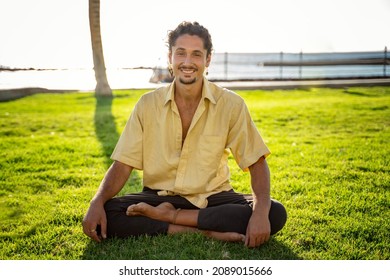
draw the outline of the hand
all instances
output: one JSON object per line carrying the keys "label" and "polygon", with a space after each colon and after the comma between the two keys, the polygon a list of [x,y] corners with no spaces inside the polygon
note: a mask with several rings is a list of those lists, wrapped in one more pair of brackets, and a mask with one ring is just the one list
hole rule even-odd
{"label": "hand", "polygon": [[248,247],[257,247],[265,243],[269,240],[270,236],[270,223],[268,217],[269,216],[263,216],[253,213],[249,221],[247,228],[245,240],[245,245]]}
{"label": "hand", "polygon": [[[83,227],[83,232],[92,239],[96,241],[96,242],[100,242],[103,240],[100,238],[102,237],[104,240],[107,236],[106,232],[107,230],[107,223],[106,214],[104,208],[105,207],[101,204],[92,202],[84,218],[82,223]],[[101,237],[97,234],[96,229],[99,224],[101,228],[101,230]]]}

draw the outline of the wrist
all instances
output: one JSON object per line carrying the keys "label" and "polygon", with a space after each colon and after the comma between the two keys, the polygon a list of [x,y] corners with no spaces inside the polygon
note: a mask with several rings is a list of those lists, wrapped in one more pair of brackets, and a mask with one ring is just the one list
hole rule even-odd
{"label": "wrist", "polygon": [[263,199],[260,201],[254,201],[253,208],[253,212],[258,214],[261,215],[266,215],[268,216],[270,210],[271,204],[271,200],[269,199]]}
{"label": "wrist", "polygon": [[92,205],[97,206],[104,206],[105,202],[106,201],[102,198],[98,196],[94,197],[90,202],[91,207]]}

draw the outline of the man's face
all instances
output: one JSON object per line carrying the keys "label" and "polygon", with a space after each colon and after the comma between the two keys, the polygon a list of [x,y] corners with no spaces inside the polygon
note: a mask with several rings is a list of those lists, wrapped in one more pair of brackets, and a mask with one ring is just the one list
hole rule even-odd
{"label": "man's face", "polygon": [[209,66],[210,62],[211,56],[207,56],[207,50],[203,48],[205,47],[201,38],[195,35],[191,35],[185,34],[176,39],[176,44],[172,48],[169,54],[169,61],[172,65],[173,70],[173,74],[176,78],[176,80],[183,84],[193,84],[197,82],[202,80],[205,68]]}

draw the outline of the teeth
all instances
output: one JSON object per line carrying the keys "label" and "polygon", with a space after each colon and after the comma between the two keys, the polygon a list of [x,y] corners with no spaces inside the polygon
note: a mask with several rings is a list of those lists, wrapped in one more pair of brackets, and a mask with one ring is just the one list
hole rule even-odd
{"label": "teeth", "polygon": [[192,69],[190,70],[186,70],[182,69],[182,72],[186,74],[190,74],[196,72]]}
{"label": "teeth", "polygon": [[191,68],[182,68],[180,69],[183,73],[188,74],[190,74],[195,72],[195,69]]}

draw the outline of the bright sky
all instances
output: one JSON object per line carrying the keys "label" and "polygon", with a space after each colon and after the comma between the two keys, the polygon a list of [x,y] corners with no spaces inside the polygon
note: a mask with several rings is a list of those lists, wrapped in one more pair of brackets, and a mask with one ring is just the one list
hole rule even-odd
{"label": "bright sky", "polygon": [[[360,51],[383,50],[386,45],[390,49],[390,0],[200,0],[194,1],[172,0],[143,0],[139,1],[123,0],[101,0],[101,24],[105,59],[107,68],[141,66],[152,66],[158,63],[166,65],[166,50],[165,42],[167,31],[173,29],[183,20],[196,21],[208,28],[212,36],[215,52],[305,52]],[[89,68],[93,67],[90,41],[87,0],[0,0],[0,65],[15,67],[52,67]]]}

